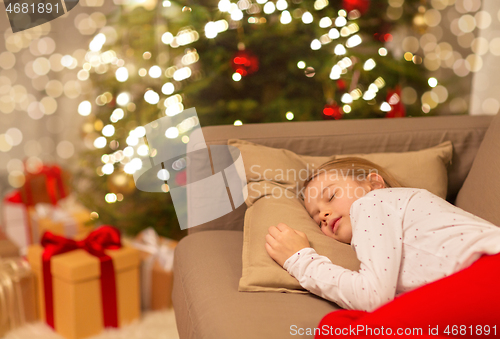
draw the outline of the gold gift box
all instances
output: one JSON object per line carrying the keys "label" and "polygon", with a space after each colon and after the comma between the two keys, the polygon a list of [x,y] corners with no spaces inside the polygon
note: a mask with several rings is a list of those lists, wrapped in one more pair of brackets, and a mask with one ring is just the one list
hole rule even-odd
{"label": "gold gift box", "polygon": [[90,221],[90,211],[80,205],[78,210],[67,212],[74,222],[74,229],[72,230],[72,234],[68,234],[67,226],[65,224],[66,220],[55,220],[50,217],[50,215],[38,215],[34,207],[29,207],[28,212],[31,223],[31,226],[33,230],[33,243],[39,243],[45,231],[49,231],[57,235],[80,239],[83,238],[90,233],[93,229],[92,227],[86,224]]}
{"label": "gold gift box", "polygon": [[[53,282],[54,327],[57,332],[68,339],[79,339],[98,334],[104,329],[100,279],[100,262],[98,258],[81,249],[53,256],[51,260],[51,271]],[[122,326],[138,318],[140,314],[139,263],[139,251],[131,247],[122,247],[122,249],[105,251],[112,259],[115,272],[117,301],[118,327]],[[42,266],[42,255],[44,248],[38,244],[28,247],[28,259],[35,273],[37,282],[37,289],[38,309],[42,319],[45,320],[45,308]]]}

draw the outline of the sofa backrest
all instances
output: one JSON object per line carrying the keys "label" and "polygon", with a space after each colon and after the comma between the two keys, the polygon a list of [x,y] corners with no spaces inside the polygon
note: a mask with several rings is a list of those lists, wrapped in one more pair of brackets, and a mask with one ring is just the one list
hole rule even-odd
{"label": "sofa backrest", "polygon": [[469,173],[465,181],[456,198],[456,206],[457,206],[494,224],[500,227],[500,114],[497,114],[492,121],[486,133],[483,141],[478,151]]}
{"label": "sofa backrest", "polygon": [[[493,116],[471,116],[458,116],[412,117],[393,119],[374,119],[275,123],[214,126],[202,127],[206,145],[225,145],[230,138],[242,139],[271,147],[288,149],[302,155],[323,155],[384,152],[403,152],[420,150],[434,146],[448,140],[452,142],[454,147],[452,163],[449,169],[447,200],[453,203],[472,165],[475,156]],[[246,207],[244,204],[223,217],[189,229],[189,233],[213,229],[242,230]],[[200,146],[188,143],[188,152]]]}

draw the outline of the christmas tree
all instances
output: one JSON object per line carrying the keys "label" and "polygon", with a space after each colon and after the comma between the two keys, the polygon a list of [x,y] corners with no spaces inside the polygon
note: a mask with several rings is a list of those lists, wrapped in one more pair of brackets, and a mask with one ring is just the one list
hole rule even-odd
{"label": "christmas tree", "polygon": [[[409,115],[417,116],[429,113],[430,109],[417,100],[428,88],[421,57],[412,55],[397,59],[383,46],[392,39],[391,30],[410,21],[412,29],[421,29],[417,22],[422,10],[420,1],[399,1],[400,7],[391,7],[387,1],[347,0],[334,5],[326,1],[264,2],[263,7],[247,2],[243,5],[238,4],[245,18],[238,21],[231,21],[232,27],[220,34],[210,33],[211,39],[200,39],[192,44],[200,57],[197,69],[201,72],[200,76],[181,85],[186,106],[197,108],[202,125],[225,124],[240,120],[244,123],[283,121],[293,116],[295,120],[316,120],[332,118],[365,118],[403,116],[407,110]],[[231,5],[227,2],[221,1],[215,14],[208,6],[200,5],[192,8],[192,22],[198,22],[203,18],[210,18],[213,23],[224,19],[225,10],[230,11]],[[386,14],[390,8],[401,10],[400,16],[391,21]],[[406,105],[401,105],[401,88],[406,86]]]}
{"label": "christmas tree", "polygon": [[166,184],[165,194],[141,192],[135,188],[132,176],[142,165],[138,156],[147,156],[150,151],[143,139],[145,132],[144,125],[164,116],[172,116],[190,107],[196,107],[201,126],[213,125],[305,120],[395,117],[429,115],[438,104],[428,90],[437,80],[428,78],[420,56],[408,52],[397,58],[387,46],[393,38],[391,31],[404,26],[411,30],[425,29],[421,16],[425,11],[424,1],[416,0],[346,0],[330,3],[326,0],[306,1],[297,0],[257,1],[241,0],[233,4],[229,0],[203,1],[198,3],[148,0],[141,3],[129,0],[120,5],[107,19],[115,24],[105,27],[90,43],[80,79],[92,81],[94,93],[80,104],[78,113],[89,117],[84,127],[84,137],[91,150],[81,155],[79,176],[82,180],[83,202],[98,213],[100,222],[117,225],[132,235],[151,225],[162,235],[178,239],[182,236]]}

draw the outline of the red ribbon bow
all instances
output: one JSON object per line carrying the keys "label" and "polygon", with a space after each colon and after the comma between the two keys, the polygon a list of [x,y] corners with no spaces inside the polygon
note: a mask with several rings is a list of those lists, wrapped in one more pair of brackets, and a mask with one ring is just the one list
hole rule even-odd
{"label": "red ribbon bow", "polygon": [[25,186],[26,192],[26,203],[28,206],[32,206],[36,203],[33,198],[33,196],[29,182],[33,177],[37,176],[44,175],[46,180],[46,187],[50,200],[53,205],[56,205],[59,200],[66,197],[67,195],[62,177],[62,172],[61,168],[55,165],[51,166],[43,165],[41,169],[35,174],[28,174],[26,177],[26,182]]}
{"label": "red ribbon bow", "polygon": [[4,201],[12,203],[23,203],[21,193],[17,190],[10,193],[5,196]]}
{"label": "red ribbon bow", "polygon": [[54,329],[54,314],[52,278],[50,266],[50,261],[52,256],[65,253],[77,249],[84,249],[90,254],[99,258],[101,267],[101,289],[104,327],[118,327],[115,273],[111,257],[105,254],[104,250],[121,248],[120,231],[114,227],[106,225],[99,228],[93,231],[83,240],[77,241],[56,235],[48,231],[42,237],[41,244],[45,249],[42,255],[43,275],[45,299],[46,323]]}

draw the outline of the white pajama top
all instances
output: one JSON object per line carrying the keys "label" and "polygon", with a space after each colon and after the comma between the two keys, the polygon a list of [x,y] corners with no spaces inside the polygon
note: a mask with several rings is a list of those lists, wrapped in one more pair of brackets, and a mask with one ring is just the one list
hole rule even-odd
{"label": "white pajama top", "polygon": [[333,264],[327,257],[317,254],[314,249],[309,247],[298,251],[286,260],[283,267],[298,280],[302,287],[315,294],[336,303],[343,308],[371,311],[392,300],[399,294],[447,276],[469,266],[484,254],[500,254],[500,228],[485,220],[463,210],[424,189],[406,188],[386,188],[371,191],[354,202],[350,209],[350,215],[353,235],[351,245],[361,263],[359,272],[352,271]]}

